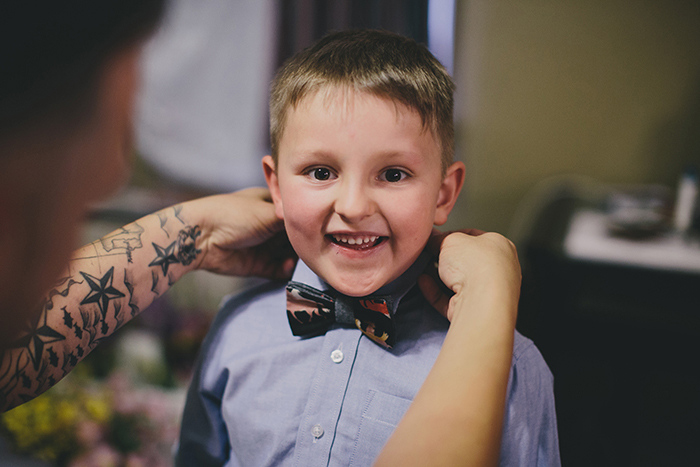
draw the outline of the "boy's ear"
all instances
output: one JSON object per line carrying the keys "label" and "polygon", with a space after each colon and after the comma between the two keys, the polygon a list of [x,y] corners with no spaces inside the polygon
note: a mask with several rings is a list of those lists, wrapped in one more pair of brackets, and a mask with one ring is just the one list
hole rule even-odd
{"label": "boy's ear", "polygon": [[270,155],[263,156],[262,162],[264,174],[275,208],[276,216],[280,219],[284,220],[283,211],[283,207],[280,194],[278,176],[277,178],[275,163],[273,159]]}
{"label": "boy's ear", "polygon": [[442,225],[446,223],[449,215],[456,201],[464,182],[466,170],[464,163],[460,161],[456,161],[447,170],[439,190],[434,221],[434,225]]}

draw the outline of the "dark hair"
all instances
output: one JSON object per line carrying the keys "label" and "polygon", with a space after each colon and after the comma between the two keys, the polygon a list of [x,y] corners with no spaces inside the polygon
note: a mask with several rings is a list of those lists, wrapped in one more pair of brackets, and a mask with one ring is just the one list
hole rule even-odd
{"label": "dark hair", "polygon": [[411,39],[391,32],[375,30],[347,30],[327,35],[314,45],[293,56],[278,72],[272,85],[270,101],[270,134],[272,157],[277,159],[280,139],[284,130],[287,113],[303,99],[327,87],[345,87],[398,102],[416,111],[421,117],[425,129],[429,129],[440,146],[442,154],[443,172],[453,160],[454,144],[453,103],[454,83],[446,70],[427,48]]}
{"label": "dark hair", "polygon": [[112,54],[144,37],[154,29],[163,11],[165,0],[6,0],[0,8],[0,127],[0,134],[29,125],[48,116],[70,119],[84,118],[89,109],[98,75],[106,59]]}

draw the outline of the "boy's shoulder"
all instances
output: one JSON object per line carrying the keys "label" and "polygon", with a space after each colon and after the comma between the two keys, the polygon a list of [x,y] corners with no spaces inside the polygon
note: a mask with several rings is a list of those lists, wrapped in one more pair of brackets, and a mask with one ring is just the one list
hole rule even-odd
{"label": "boy's shoulder", "polygon": [[243,319],[248,311],[254,311],[261,314],[261,318],[266,314],[279,310],[279,307],[284,305],[285,282],[266,280],[240,291],[227,295],[222,299],[217,313],[211,325],[211,330],[219,329],[230,321]]}
{"label": "boy's shoulder", "polygon": [[252,307],[258,306],[263,307],[273,307],[279,304],[279,297],[285,293],[286,282],[269,280],[264,280],[239,292],[227,295],[222,300],[217,313],[216,321],[225,320]]}
{"label": "boy's shoulder", "polygon": [[515,335],[511,368],[510,386],[520,380],[521,384],[534,387],[530,389],[550,391],[553,386],[553,376],[544,358],[534,342],[530,339],[515,331]]}
{"label": "boy's shoulder", "polygon": [[516,329],[513,348],[513,364],[519,363],[534,362],[543,364],[546,367],[545,361],[535,343],[530,339],[521,334]]}
{"label": "boy's shoulder", "polygon": [[[553,381],[553,376],[540,352],[533,341],[516,331],[515,336],[511,369],[508,385],[506,416],[504,420],[500,465],[544,465],[556,467],[560,465]],[[524,435],[535,434],[529,442],[524,442]]]}
{"label": "boy's shoulder", "polygon": [[278,323],[286,324],[286,319],[282,320],[285,316],[285,290],[286,282],[272,281],[265,281],[239,293],[230,295],[224,298],[217,314],[213,321],[203,344],[203,349],[218,347],[222,340],[228,345],[233,342],[245,345],[246,341],[276,334],[285,335],[290,335],[287,324],[286,329]]}

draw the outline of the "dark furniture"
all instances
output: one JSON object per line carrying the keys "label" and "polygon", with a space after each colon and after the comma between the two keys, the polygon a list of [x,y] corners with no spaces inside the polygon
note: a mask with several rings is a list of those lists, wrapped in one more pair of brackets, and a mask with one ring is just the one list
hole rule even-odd
{"label": "dark furniture", "polygon": [[573,258],[566,253],[563,244],[573,215],[586,205],[565,189],[538,213],[534,228],[524,245],[519,245],[523,271],[523,284],[518,324],[518,329],[537,344],[554,375],[562,462],[564,466],[669,466],[700,465],[697,447],[700,437],[700,272],[665,270]]}

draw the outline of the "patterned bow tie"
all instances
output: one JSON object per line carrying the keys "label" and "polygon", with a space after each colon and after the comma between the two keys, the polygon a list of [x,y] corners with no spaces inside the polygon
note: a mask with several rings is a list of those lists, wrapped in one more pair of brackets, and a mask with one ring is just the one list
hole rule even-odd
{"label": "patterned bow tie", "polygon": [[302,336],[320,333],[328,329],[330,325],[336,322],[342,324],[355,324],[364,334],[377,343],[387,348],[391,348],[395,343],[395,331],[386,299],[380,298],[354,298],[342,296],[335,297],[302,283],[292,281],[286,286],[287,296],[287,315],[293,335]]}

